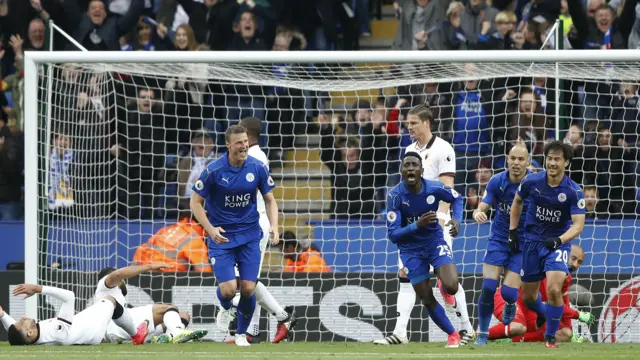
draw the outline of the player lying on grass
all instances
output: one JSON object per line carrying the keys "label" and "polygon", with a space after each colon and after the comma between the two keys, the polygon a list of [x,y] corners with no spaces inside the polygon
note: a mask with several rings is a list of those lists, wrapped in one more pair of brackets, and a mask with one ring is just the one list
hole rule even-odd
{"label": "player lying on grass", "polygon": [[154,304],[128,309],[126,298],[127,293],[126,280],[147,272],[167,268],[168,264],[131,265],[117,270],[110,267],[104,268],[98,275],[99,279],[94,297],[96,301],[105,296],[111,296],[124,307],[123,315],[119,321],[115,321],[109,327],[105,340],[109,342],[129,342],[127,336],[129,332],[126,327],[132,324],[140,324],[143,328],[144,338],[135,340],[143,343],[150,341],[155,337],[157,342],[166,343],[183,343],[193,340],[198,340],[207,335],[207,330],[185,330],[190,318],[186,312],[180,312],[176,306],[172,305]]}
{"label": "player lying on grass", "polygon": [[[492,326],[489,330],[489,339],[494,340],[508,338],[514,342],[543,342],[546,329],[546,324],[539,327],[537,323],[537,314],[533,311],[527,309],[520,295],[517,302],[516,314],[512,322],[508,326],[502,323]],[[570,304],[568,292],[572,278],[570,273],[564,281],[562,288],[564,308],[563,316],[555,336],[557,342],[583,342],[588,340],[581,337],[574,336],[572,328],[572,319],[591,325],[595,322],[595,316],[587,312],[580,312],[573,309]],[[584,261],[585,256],[584,251],[579,245],[572,244],[568,266],[571,273],[575,272],[580,268]],[[495,302],[494,315],[501,322],[505,302],[500,293],[495,293]],[[543,302],[547,301],[546,283],[546,279],[542,279],[539,289],[540,293],[539,296]]]}
{"label": "player lying on grass", "polygon": [[437,211],[441,200],[452,204],[453,218],[446,225],[451,226],[451,235],[456,236],[459,231],[459,223],[462,219],[463,207],[463,200],[456,191],[437,181],[427,181],[422,178],[423,169],[420,155],[415,152],[408,152],[402,157],[401,171],[404,181],[390,190],[387,200],[387,223],[389,240],[398,245],[400,255],[407,275],[417,294],[421,299],[434,323],[448,335],[447,348],[457,348],[460,343],[460,336],[449,320],[444,309],[435,299],[430,279],[430,266],[432,266],[442,283],[444,289],[448,294],[455,295],[458,289],[458,277],[451,250],[443,236],[443,228],[438,224]]}
{"label": "player lying on grass", "polygon": [[[504,313],[501,317],[507,325],[513,320],[516,310],[516,303],[520,286],[520,273],[522,262],[522,255],[518,244],[509,241],[509,226],[510,208],[517,190],[522,179],[530,172],[526,170],[530,163],[528,151],[523,143],[518,143],[509,152],[507,159],[508,170],[491,177],[479,206],[473,213],[473,217],[479,224],[488,221],[487,213],[493,206],[496,210],[496,216],[492,223],[483,265],[483,280],[481,293],[478,302],[478,310],[479,324],[476,345],[486,345],[489,337],[489,326],[494,308],[494,295],[504,268],[504,280],[500,291],[504,304]],[[524,229],[524,217],[521,216],[518,228],[521,236]]]}
{"label": "player lying on grass", "polygon": [[43,294],[60,300],[62,304],[56,318],[36,322],[36,320],[24,317],[16,321],[0,307],[0,319],[7,332],[8,340],[10,345],[99,345],[104,338],[111,320],[117,320],[123,315],[123,307],[111,296],[105,296],[91,306],[74,316],[75,296],[73,292],[53,287],[27,284],[22,284],[14,288],[13,296],[25,295],[25,299],[36,294]]}
{"label": "player lying on grass", "polygon": [[[509,237],[511,242],[519,243],[518,228],[525,200],[529,198],[529,204],[526,212],[522,268],[522,297],[527,307],[536,312],[539,317],[546,318],[545,348],[557,348],[555,336],[563,316],[564,307],[562,297],[562,286],[569,271],[567,264],[571,245],[570,241],[580,235],[584,228],[585,216],[585,204],[584,195],[581,188],[564,173],[570,163],[573,155],[572,147],[557,140],[546,144],[544,150],[546,171],[526,176],[521,183],[511,207]],[[546,307],[538,295],[540,282],[545,277],[548,301]]]}
{"label": "player lying on grass", "polygon": [[[225,133],[225,139],[228,153],[209,163],[193,186],[194,192],[190,201],[192,213],[208,234],[209,254],[218,283],[217,294],[224,314],[219,317],[230,321],[233,317],[230,313],[233,299],[239,286],[241,295],[238,306],[238,326],[235,336],[236,346],[250,346],[246,336],[247,329],[254,312],[256,303],[255,288],[262,258],[260,243],[264,233],[259,224],[259,215],[256,205],[256,198],[258,190],[263,196],[270,226],[270,235],[273,246],[279,242],[278,225],[278,210],[275,198],[271,191],[275,184],[265,164],[248,155],[249,143],[246,127],[235,125],[229,127]],[[236,282],[235,269],[237,264],[240,282]],[[223,328],[227,328],[229,321],[225,321]]]}

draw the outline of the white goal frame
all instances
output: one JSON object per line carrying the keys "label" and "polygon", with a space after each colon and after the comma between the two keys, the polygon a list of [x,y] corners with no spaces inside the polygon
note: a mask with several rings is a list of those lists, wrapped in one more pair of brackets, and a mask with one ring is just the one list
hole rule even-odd
{"label": "white goal frame", "polygon": [[[300,63],[322,63],[327,64],[350,63],[464,63],[468,62],[481,63],[552,63],[571,62],[575,63],[588,62],[640,62],[640,50],[552,50],[510,51],[501,50],[497,51],[338,51],[316,52],[275,52],[271,51],[239,52],[235,51],[223,52],[136,52],[105,51],[87,52],[72,51],[52,52],[45,51],[39,52],[27,51],[24,58],[25,84],[24,82],[25,149],[25,283],[38,283],[38,245],[38,209],[39,205],[38,188],[38,127],[34,122],[38,115],[38,66],[50,63],[184,63],[243,63],[247,64]],[[25,303],[26,317],[37,318],[38,297],[30,297]]]}

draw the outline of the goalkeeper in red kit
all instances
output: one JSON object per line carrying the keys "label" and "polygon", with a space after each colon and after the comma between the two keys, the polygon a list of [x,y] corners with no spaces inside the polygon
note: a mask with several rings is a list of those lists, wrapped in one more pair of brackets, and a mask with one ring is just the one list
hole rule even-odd
{"label": "goalkeeper in red kit", "polygon": [[[517,303],[516,315],[513,321],[508,325],[502,324],[502,315],[505,302],[502,298],[501,294],[498,290],[494,297],[494,315],[500,322],[489,329],[489,340],[506,339],[513,342],[543,342],[546,328],[545,324],[538,317],[534,311],[528,309],[523,301],[521,291]],[[562,289],[564,306],[563,316],[558,330],[555,336],[557,342],[583,342],[588,341],[585,338],[574,336],[572,328],[572,320],[575,319],[590,325],[595,322],[595,316],[590,313],[577,311],[571,308],[568,293],[568,291],[572,278],[570,273],[564,281]],[[585,256],[584,250],[578,245],[572,243],[568,266],[571,273],[575,272],[583,264]],[[539,289],[541,298],[543,302],[547,302],[546,286],[546,282],[544,278],[540,284]]]}

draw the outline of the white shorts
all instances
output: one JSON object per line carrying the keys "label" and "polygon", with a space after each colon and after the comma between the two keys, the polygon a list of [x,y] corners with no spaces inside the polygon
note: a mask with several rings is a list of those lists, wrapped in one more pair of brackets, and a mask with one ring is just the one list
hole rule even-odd
{"label": "white shorts", "polygon": [[111,288],[107,287],[105,282],[106,276],[105,278],[100,279],[96,287],[96,291],[94,297],[95,301],[99,301],[107,296],[113,297],[116,301],[124,307],[126,307],[127,302],[119,286]]}
{"label": "white shorts", "polygon": [[[270,236],[270,224],[268,218],[265,216],[261,215],[259,219],[259,224],[262,230],[263,235],[260,241],[261,259],[259,268],[261,272],[261,270],[267,245],[268,245]],[[237,266],[235,268],[235,273],[236,277],[239,277],[239,272]],[[259,278],[260,271],[258,276]]]}
{"label": "white shorts", "polygon": [[[128,309],[136,326],[145,321],[148,321],[148,335],[144,342],[149,342],[153,336],[157,336],[163,334],[162,328],[161,327],[159,335],[154,322],[153,309],[153,304]],[[131,336],[124,330],[112,321],[110,321],[104,339],[106,342],[117,343],[131,343]]]}
{"label": "white shorts", "polygon": [[105,337],[108,328],[112,318],[114,309],[114,305],[106,299],[102,299],[97,302],[83,311],[74,316],[69,336],[70,343],[76,345],[97,345],[101,343]]}
{"label": "white shorts", "polygon": [[[452,238],[450,234],[449,235],[450,227],[451,226],[445,226],[445,228],[443,232],[443,236],[445,241],[448,245],[451,250],[452,251],[453,251],[452,242]],[[449,215],[438,212],[437,215],[438,215],[438,219],[442,219],[445,223],[449,221],[450,221],[451,217]],[[401,272],[404,268],[402,261],[400,257],[400,253],[398,251],[398,267]],[[432,266],[430,266],[430,273],[431,273],[435,272]]]}

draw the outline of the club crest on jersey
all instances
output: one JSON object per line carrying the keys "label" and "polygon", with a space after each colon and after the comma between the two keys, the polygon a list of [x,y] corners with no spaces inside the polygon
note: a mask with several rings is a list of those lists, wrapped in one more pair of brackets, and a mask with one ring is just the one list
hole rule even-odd
{"label": "club crest on jersey", "polygon": [[196,181],[195,186],[196,190],[203,190],[204,186],[204,184],[201,180],[197,180],[199,181]]}
{"label": "club crest on jersey", "polygon": [[560,193],[558,196],[558,200],[561,202],[565,202],[567,199],[567,197],[565,193]]}
{"label": "club crest on jersey", "polygon": [[586,205],[586,203],[584,199],[580,199],[577,204],[578,208],[580,209],[584,209]]}
{"label": "club crest on jersey", "polygon": [[248,173],[246,176],[246,181],[249,182],[253,182],[255,179],[255,177],[253,173]]}
{"label": "club crest on jersey", "polygon": [[458,198],[459,197],[459,193],[456,190],[452,189],[451,188],[451,192],[454,198]]}
{"label": "club crest on jersey", "polygon": [[397,220],[397,216],[395,212],[392,211],[387,213],[387,221],[390,222],[395,222]]}
{"label": "club crest on jersey", "polygon": [[426,200],[427,203],[429,204],[433,204],[435,201],[435,197],[433,195],[429,195]]}
{"label": "club crest on jersey", "polygon": [[272,177],[270,175],[267,182],[269,186],[275,186],[275,183]]}
{"label": "club crest on jersey", "polygon": [[451,162],[452,160],[452,159],[451,155],[447,155],[449,156],[445,156],[447,157],[445,158],[447,162]]}
{"label": "club crest on jersey", "polygon": [[214,259],[216,258],[212,257],[210,259],[211,265],[215,265],[216,260]]}

